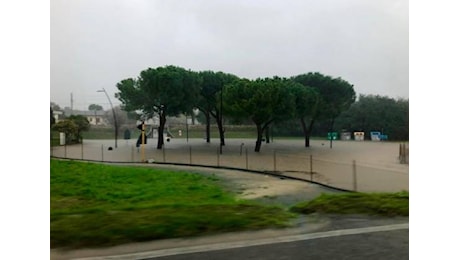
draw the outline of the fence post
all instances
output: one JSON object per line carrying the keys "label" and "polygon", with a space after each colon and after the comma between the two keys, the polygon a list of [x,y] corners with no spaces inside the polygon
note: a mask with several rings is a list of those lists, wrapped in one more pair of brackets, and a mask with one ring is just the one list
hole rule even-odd
{"label": "fence post", "polygon": [[131,148],[131,162],[134,162],[134,145],[132,145]]}
{"label": "fence post", "polygon": [[403,163],[406,163],[406,146],[404,142],[402,147],[403,151]]}
{"label": "fence post", "polygon": [[245,148],[245,152],[246,162],[246,168],[248,171],[248,150],[249,149]]}
{"label": "fence post", "polygon": [[217,151],[217,167],[220,167],[220,152],[218,148]]}
{"label": "fence post", "polygon": [[353,176],[353,190],[356,191],[357,191],[357,177],[356,166],[356,162],[354,159],[352,164]]}
{"label": "fence post", "polygon": [[399,148],[399,160],[401,164],[403,164],[407,163],[407,155],[406,144],[404,143],[400,143]]}
{"label": "fence post", "polygon": [[310,180],[313,181],[313,158],[311,157],[313,157],[310,153]]}
{"label": "fence post", "polygon": [[409,147],[406,147],[405,145],[405,163],[408,164],[409,164]]}

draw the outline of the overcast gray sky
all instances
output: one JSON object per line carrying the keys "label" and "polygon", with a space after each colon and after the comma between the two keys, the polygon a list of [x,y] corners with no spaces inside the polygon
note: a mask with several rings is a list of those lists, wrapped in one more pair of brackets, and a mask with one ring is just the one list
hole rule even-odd
{"label": "overcast gray sky", "polygon": [[375,94],[398,98],[409,98],[409,39],[408,0],[278,0],[193,0],[188,1],[166,0],[54,0],[50,2],[51,12],[51,55],[50,100],[63,107],[70,106],[70,96],[73,92],[74,109],[87,109],[90,104],[96,103],[109,108],[106,96],[96,91],[104,87],[115,105],[120,103],[114,96],[117,82],[130,77],[138,77],[140,70],[168,65],[174,65],[197,71],[206,70],[221,71],[252,79],[277,75],[285,77],[311,72],[318,72],[335,77],[340,77],[354,85],[357,94]]}

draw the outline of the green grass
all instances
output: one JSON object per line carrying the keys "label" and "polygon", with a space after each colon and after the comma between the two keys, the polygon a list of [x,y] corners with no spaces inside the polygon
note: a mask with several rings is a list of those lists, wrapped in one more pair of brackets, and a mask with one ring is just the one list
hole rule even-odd
{"label": "green grass", "polygon": [[50,225],[51,247],[77,248],[107,246],[130,242],[207,234],[226,231],[249,230],[270,227],[284,227],[294,215],[278,207],[270,207],[246,201],[237,200],[234,195],[225,191],[220,180],[216,177],[177,171],[171,171],[141,167],[116,166],[103,164],[56,160],[52,159],[50,163],[50,198],[51,202]]}
{"label": "green grass", "polygon": [[299,203],[291,208],[291,211],[299,213],[308,214],[316,212],[320,213],[339,214],[361,214],[387,216],[409,216],[409,193],[405,191],[396,193],[357,193],[335,194],[323,194],[311,201]]}
{"label": "green grass", "polygon": [[[84,140],[85,139],[114,139],[115,137],[115,129],[111,127],[96,127],[92,126],[88,131],[83,131],[81,134]],[[123,136],[124,130],[125,129],[119,129],[118,138],[119,140],[123,139],[124,135]],[[130,137],[133,137],[132,133]]]}

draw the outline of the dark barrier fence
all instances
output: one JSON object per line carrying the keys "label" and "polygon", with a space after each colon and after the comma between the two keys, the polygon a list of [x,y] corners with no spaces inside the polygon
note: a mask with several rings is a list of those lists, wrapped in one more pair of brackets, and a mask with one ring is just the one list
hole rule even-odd
{"label": "dark barrier fence", "polygon": [[[247,143],[234,141],[223,147],[222,154],[217,144],[204,144],[199,138],[192,143],[178,142],[171,144],[167,143],[163,149],[156,149],[156,143],[150,140],[144,147],[136,147],[135,140],[131,139],[119,141],[118,148],[114,149],[113,142],[102,140],[84,140],[81,144],[52,146],[50,152],[51,157],[92,161],[124,163],[140,163],[175,164],[237,169],[251,171],[261,172],[313,182],[345,190],[365,192],[394,192],[408,189],[409,185],[408,176],[408,166],[402,168],[368,164],[360,160],[338,161],[323,158],[319,155],[314,154],[311,150],[292,149],[274,146],[270,149],[266,149],[258,153],[254,152]],[[405,157],[408,161],[408,151]],[[398,164],[396,157],[396,167]]]}

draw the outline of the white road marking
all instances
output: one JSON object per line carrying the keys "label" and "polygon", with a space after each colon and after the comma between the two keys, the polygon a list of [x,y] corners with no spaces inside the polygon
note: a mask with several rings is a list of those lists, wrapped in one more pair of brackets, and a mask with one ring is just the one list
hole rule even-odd
{"label": "white road marking", "polygon": [[290,242],[323,238],[359,234],[406,229],[409,229],[409,223],[404,223],[402,224],[397,224],[381,226],[376,226],[360,228],[337,230],[322,232],[304,234],[262,239],[213,244],[175,248],[163,249],[151,251],[127,254],[108,256],[91,257],[74,259],[77,260],[93,260],[114,259],[118,260],[133,259],[141,259],[152,258],[176,255],[221,250],[264,245]]}

